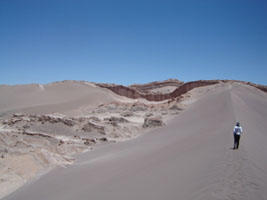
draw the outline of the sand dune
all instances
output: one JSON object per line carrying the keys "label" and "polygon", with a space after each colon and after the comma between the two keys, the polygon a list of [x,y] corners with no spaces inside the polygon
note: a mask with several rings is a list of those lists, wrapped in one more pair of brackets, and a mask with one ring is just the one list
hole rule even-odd
{"label": "sand dune", "polygon": [[64,81],[41,85],[36,84],[11,86],[1,85],[0,89],[1,94],[0,103],[0,194],[0,198],[4,197],[17,189],[40,174],[47,172],[57,166],[64,166],[73,163],[75,155],[85,151],[91,151],[95,146],[128,140],[135,137],[152,128],[164,125],[164,122],[181,112],[180,103],[174,99],[172,102],[150,102],[144,99],[131,99],[120,96],[105,88],[100,88],[94,83],[79,81]]}
{"label": "sand dune", "polygon": [[50,84],[42,85],[38,84],[20,85],[11,86],[5,85],[1,85],[0,88],[1,99],[0,102],[0,114],[2,115],[6,113],[15,112],[42,113],[61,112],[67,113],[82,106],[88,106],[93,107],[98,105],[104,103],[110,102],[120,98],[122,98],[106,89],[97,87],[93,83],[76,81],[64,81],[62,82],[55,82]]}
{"label": "sand dune", "polygon": [[[196,199],[210,200],[217,199],[267,199],[267,161],[266,157],[267,149],[266,121],[267,117],[267,94],[253,87],[236,83],[231,84],[223,84],[215,90],[211,90],[187,109],[171,121],[168,125],[150,132],[133,140],[121,143],[102,146],[89,153],[82,154],[73,165],[66,168],[59,167],[37,180],[24,186],[4,199],[9,200],[58,200],[113,199],[119,200],[144,199],[148,200],[177,199],[189,200]],[[244,131],[239,150],[232,150],[232,130],[237,119],[243,125]]]}

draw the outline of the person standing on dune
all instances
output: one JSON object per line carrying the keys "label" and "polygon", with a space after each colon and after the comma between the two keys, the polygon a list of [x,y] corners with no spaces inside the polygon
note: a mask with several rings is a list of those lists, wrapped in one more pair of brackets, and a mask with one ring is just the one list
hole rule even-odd
{"label": "person standing on dune", "polygon": [[238,149],[239,145],[239,141],[242,133],[243,133],[242,127],[241,127],[239,122],[237,122],[235,127],[234,128],[233,132],[234,138],[234,145],[233,149]]}

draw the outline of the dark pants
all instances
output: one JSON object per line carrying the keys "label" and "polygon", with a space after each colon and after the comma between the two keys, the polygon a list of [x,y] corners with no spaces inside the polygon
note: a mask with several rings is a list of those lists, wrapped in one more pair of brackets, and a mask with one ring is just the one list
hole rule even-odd
{"label": "dark pants", "polygon": [[240,135],[234,134],[234,149],[238,149],[239,145]]}

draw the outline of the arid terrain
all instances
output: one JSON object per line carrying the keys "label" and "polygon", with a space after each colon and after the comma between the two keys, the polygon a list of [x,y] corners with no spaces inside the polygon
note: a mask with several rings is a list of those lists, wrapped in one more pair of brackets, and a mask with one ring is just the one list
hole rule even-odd
{"label": "arid terrain", "polygon": [[[7,199],[34,200],[89,199],[173,199],[267,199],[267,161],[266,157],[267,149],[266,131],[267,109],[267,87],[246,82],[222,80],[198,81],[184,83],[175,79],[163,81],[127,86],[111,84],[99,84],[83,81],[64,81],[47,84],[13,85],[15,86],[0,85],[0,198]],[[237,120],[244,126],[244,135],[241,139],[241,148],[237,151],[232,151],[232,129]]]}

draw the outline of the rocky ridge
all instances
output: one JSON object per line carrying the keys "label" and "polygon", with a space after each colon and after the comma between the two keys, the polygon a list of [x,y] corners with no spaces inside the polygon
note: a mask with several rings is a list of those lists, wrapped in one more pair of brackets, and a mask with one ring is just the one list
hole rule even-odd
{"label": "rocky ridge", "polygon": [[[172,87],[172,90],[174,90],[182,85],[185,82],[182,82],[176,79],[167,79],[169,80],[161,81],[155,81],[150,83],[144,84],[134,84],[129,86],[129,88],[131,88],[135,89],[141,93],[146,93],[144,94],[151,93],[162,93],[162,90],[158,90],[161,88]],[[158,92],[155,92],[156,91]]]}
{"label": "rocky ridge", "polygon": [[[267,92],[267,86],[256,84],[249,82],[240,81],[232,80],[203,80],[188,82],[184,83],[177,80],[173,81],[172,82],[172,78],[171,81],[161,82],[153,82],[148,84],[140,85],[134,85],[127,87],[122,85],[108,84],[96,84],[100,87],[106,88],[110,90],[119,95],[134,99],[141,98],[143,98],[149,101],[161,101],[168,100],[176,98],[178,98],[182,95],[195,88],[222,83],[231,83],[236,82],[252,86],[257,88],[265,92]],[[172,92],[164,94],[156,94],[152,92],[149,92],[150,90],[159,87],[163,87],[168,86],[171,85],[177,87],[177,88],[172,91]]]}

